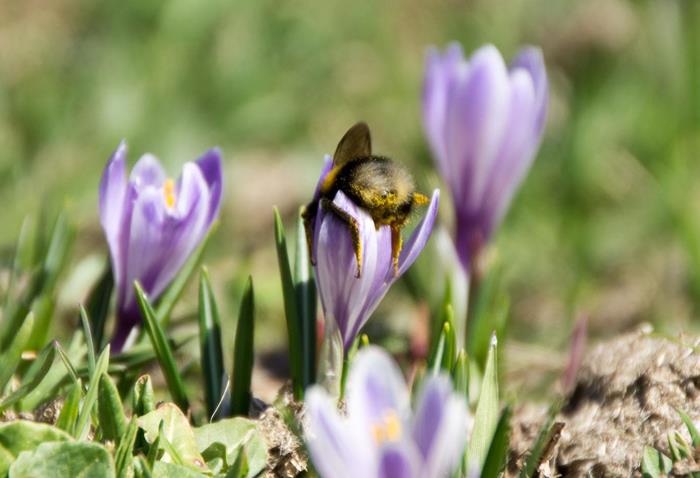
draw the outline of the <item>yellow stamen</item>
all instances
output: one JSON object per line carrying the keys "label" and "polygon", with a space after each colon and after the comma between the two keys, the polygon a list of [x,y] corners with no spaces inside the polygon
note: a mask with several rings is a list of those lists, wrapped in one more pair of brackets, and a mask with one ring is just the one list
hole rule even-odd
{"label": "yellow stamen", "polygon": [[173,180],[168,178],[164,182],[163,187],[163,191],[165,199],[166,204],[168,208],[174,208],[176,200],[175,191],[175,184]]}
{"label": "yellow stamen", "polygon": [[389,410],[384,416],[382,420],[378,423],[373,424],[372,429],[372,434],[374,439],[377,444],[381,444],[387,442],[396,442],[401,438],[402,432],[402,423],[394,410]]}

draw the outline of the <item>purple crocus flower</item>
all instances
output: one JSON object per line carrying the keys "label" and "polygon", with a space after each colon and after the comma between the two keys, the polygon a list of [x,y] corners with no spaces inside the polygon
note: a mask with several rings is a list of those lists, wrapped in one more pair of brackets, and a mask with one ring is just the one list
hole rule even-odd
{"label": "purple crocus flower", "polygon": [[386,352],[376,346],[368,346],[359,351],[352,365],[348,379],[347,413],[344,417],[338,410],[336,403],[319,385],[311,388],[307,391],[306,405],[307,423],[305,435],[313,463],[322,478],[447,478],[456,468],[463,454],[470,421],[464,398],[454,392],[450,380],[444,376],[430,376],[425,381],[414,413],[410,406],[410,395],[399,368]]}
{"label": "purple crocus flower", "polygon": [[462,265],[469,271],[482,248],[489,241],[502,219],[517,188],[527,172],[539,146],[544,128],[548,98],[548,83],[541,50],[531,47],[523,48],[507,68],[497,49],[491,45],[482,46],[467,61],[459,44],[454,43],[442,54],[433,48],[428,52],[423,95],[423,117],[424,125],[439,171],[451,190],[456,214],[456,245]]}
{"label": "purple crocus flower", "polygon": [[[439,191],[435,189],[423,220],[417,226],[402,248],[398,263],[398,275],[394,270],[392,263],[391,230],[389,226],[376,227],[372,217],[363,209],[357,206],[340,190],[332,202],[355,219],[359,225],[362,259],[362,274],[357,278],[357,263],[348,227],[333,214],[325,211],[320,206],[316,217],[312,248],[318,289],[327,325],[338,328],[345,351],[351,345],[361,328],[367,321],[391,286],[415,261],[426,244],[432,230],[438,210]],[[332,159],[327,155],[315,195],[318,199],[320,185],[332,167]]]}
{"label": "purple crocus flower", "polygon": [[127,176],[126,143],[122,141],[110,159],[104,171],[100,186],[100,218],[109,246],[117,295],[117,322],[112,343],[112,350],[121,350],[132,328],[140,322],[140,315],[133,288],[134,281],[138,280],[150,298],[155,299],[161,294],[205,235],[218,213],[222,195],[222,163],[220,151],[216,148],[209,150],[195,162],[188,162],[183,167],[181,176],[177,181],[167,178],[157,158],[148,154],[142,156]]}

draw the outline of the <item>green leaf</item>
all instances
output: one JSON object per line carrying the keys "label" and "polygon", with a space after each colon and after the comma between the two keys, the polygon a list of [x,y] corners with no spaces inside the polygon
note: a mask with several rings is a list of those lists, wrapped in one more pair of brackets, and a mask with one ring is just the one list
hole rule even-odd
{"label": "green leaf", "polygon": [[194,429],[198,449],[203,452],[218,444],[225,448],[225,454],[224,459],[226,463],[233,465],[244,450],[248,467],[247,477],[252,478],[264,469],[267,461],[267,446],[254,421],[240,417],[235,417],[202,426]]}
{"label": "green leaf", "polygon": [[75,431],[75,426],[77,421],[79,410],[80,401],[82,397],[82,386],[79,380],[78,383],[71,386],[67,395],[64,400],[64,402],[56,422],[55,426],[64,431],[72,436]]}
{"label": "green leaf", "polygon": [[688,415],[683,411],[677,408],[677,413],[685,424],[691,438],[693,447],[697,449],[700,444],[700,434],[697,429],[695,425]]}
{"label": "green leaf", "polygon": [[100,426],[103,438],[109,440],[119,443],[126,432],[127,426],[127,421],[119,393],[115,385],[106,373],[102,373],[100,377],[98,389],[98,413]]}
{"label": "green leaf", "polygon": [[201,365],[204,382],[204,390],[208,416],[213,418],[214,413],[223,394],[223,381],[225,377],[225,370],[223,360],[220,319],[216,300],[211,285],[207,269],[202,266],[199,288],[199,330],[201,361]]}
{"label": "green leaf", "polygon": [[172,310],[182,294],[190,278],[198,267],[210,238],[218,227],[218,223],[215,222],[210,228],[206,235],[187,260],[174,279],[158,300],[154,315],[162,328],[167,327]]}
{"label": "green leaf", "polygon": [[151,470],[148,464],[146,459],[142,456],[137,456],[133,462],[134,478],[152,478]]}
{"label": "green leaf", "polygon": [[316,310],[317,302],[315,281],[312,272],[303,218],[299,214],[297,221],[297,231],[295,249],[295,265],[294,278],[296,293],[296,301],[298,309],[298,315],[301,325],[303,361],[303,384],[304,388],[315,382],[316,362],[316,335],[317,331],[316,324]]}
{"label": "green leaf", "polygon": [[159,322],[156,317],[152,307],[139,283],[136,281],[134,285],[137,298],[147,332],[174,402],[184,411],[189,410],[189,403],[182,378],[174,358],[172,350],[164,332]]}
{"label": "green leaf", "polygon": [[[163,439],[167,440],[186,464],[201,469],[205,469],[204,460],[198,448],[194,433],[187,419],[180,409],[174,403],[164,403],[155,410],[143,416],[137,418],[137,422],[140,428],[144,430],[146,440],[150,443],[154,443],[160,432],[160,423],[163,422]],[[167,451],[161,460],[173,462],[173,458]]]}
{"label": "green leaf", "polygon": [[244,450],[240,450],[233,464],[229,469],[224,478],[245,478],[249,476],[255,476],[250,474],[250,470],[247,455]]}
{"label": "green leaf", "polygon": [[275,242],[277,253],[283,297],[288,336],[288,343],[293,395],[296,400],[303,400],[304,389],[303,326],[299,317],[295,285],[290,268],[284,227],[278,209],[274,207],[274,222]]}
{"label": "green leaf", "polygon": [[87,437],[90,427],[91,415],[98,395],[99,383],[101,374],[107,371],[109,360],[110,346],[107,345],[97,360],[95,368],[95,372],[90,378],[88,386],[76,426],[75,432],[78,439],[83,440]]}
{"label": "green leaf", "polygon": [[105,344],[104,335],[104,331],[109,312],[110,303],[114,286],[114,279],[111,267],[111,263],[108,258],[103,273],[88,295],[86,303],[87,315],[91,319],[90,326],[92,334],[92,339],[97,352],[101,351]]}
{"label": "green leaf", "polygon": [[473,430],[469,443],[467,455],[467,461],[470,469],[480,469],[483,464],[496,429],[499,418],[499,393],[496,358],[497,348],[497,341],[494,333],[491,341],[479,397],[475,414]]}
{"label": "green leaf", "polygon": [[649,446],[645,446],[642,457],[642,471],[644,478],[659,478],[665,475],[671,471],[673,465],[671,459],[659,451]]}
{"label": "green leaf", "polygon": [[494,331],[499,339],[503,337],[503,333],[507,321],[510,304],[508,296],[502,286],[502,273],[500,267],[493,267],[485,278],[476,288],[476,297],[470,297],[470,309],[467,324],[467,351],[472,360],[483,370],[489,348],[490,339]]}
{"label": "green leaf", "polygon": [[115,460],[116,474],[117,478],[127,478],[129,475],[129,467],[133,460],[133,451],[137,433],[139,429],[135,417],[132,417],[124,435],[120,440],[115,453]]}
{"label": "green leaf", "polygon": [[245,415],[249,413],[251,397],[251,384],[254,361],[254,334],[255,310],[254,291],[252,277],[249,277],[245,287],[240,307],[233,352],[234,352],[231,395],[231,414],[236,415]]}
{"label": "green leaf", "polygon": [[152,383],[150,375],[146,374],[139,377],[134,385],[133,402],[132,408],[135,415],[140,416],[145,415],[155,410],[155,401]]}
{"label": "green leaf", "polygon": [[67,441],[72,440],[70,436],[61,430],[46,424],[19,420],[0,424],[0,476],[6,476],[11,465],[19,454],[24,451],[33,450],[42,443],[47,442],[54,442]]}
{"label": "green leaf", "polygon": [[49,372],[55,358],[56,350],[53,343],[47,345],[39,354],[32,365],[24,376],[20,386],[13,392],[0,400],[0,411],[5,409],[35,390]]}
{"label": "green leaf", "polygon": [[2,367],[0,367],[0,391],[3,390],[16,371],[21,361],[21,356],[28,342],[33,328],[34,320],[34,316],[31,311],[23,322],[21,326],[3,354],[0,357],[0,363],[2,363]]}
{"label": "green leaf", "polygon": [[501,414],[499,421],[488,451],[480,477],[483,478],[497,478],[505,466],[508,452],[511,429],[510,423],[512,412],[510,405],[507,405]]}
{"label": "green leaf", "polygon": [[115,474],[114,464],[108,451],[99,444],[87,442],[49,442],[39,445],[35,450],[22,452],[10,468],[10,476],[26,478],[74,478],[78,477],[103,478],[113,478]]}
{"label": "green leaf", "polygon": [[49,294],[45,294],[36,298],[32,304],[32,309],[34,316],[34,322],[33,329],[26,345],[26,349],[31,350],[37,350],[46,345],[51,328],[51,324],[55,307],[55,300],[53,296]]}

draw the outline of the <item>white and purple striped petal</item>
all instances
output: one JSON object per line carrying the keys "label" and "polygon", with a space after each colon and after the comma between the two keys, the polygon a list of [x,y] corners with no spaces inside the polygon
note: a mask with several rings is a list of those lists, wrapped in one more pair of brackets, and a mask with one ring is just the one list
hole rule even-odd
{"label": "white and purple striped petal", "polygon": [[539,146],[543,132],[548,101],[548,82],[541,52],[534,47],[523,48],[507,69],[498,50],[492,44],[481,47],[467,60],[458,44],[451,44],[442,56],[436,49],[429,50],[426,62],[423,96],[423,123],[438,169],[451,190],[456,216],[455,243],[463,266],[469,271],[475,257],[490,239],[502,220],[514,194],[529,168]]}
{"label": "white and purple striped petal", "polygon": [[117,323],[112,344],[113,350],[120,350],[132,328],[141,321],[133,291],[133,282],[138,280],[148,295],[154,300],[161,294],[205,235],[219,211],[222,189],[221,155],[218,149],[212,149],[196,162],[186,163],[177,182],[168,179],[158,160],[153,155],[144,155],[137,161],[127,180],[126,159],[126,145],[122,142],[106,166],[100,188],[100,216],[110,249],[117,294]]}
{"label": "white and purple striped petal", "polygon": [[386,352],[375,346],[368,346],[359,351],[352,365],[348,379],[347,414],[342,416],[327,392],[317,385],[308,390],[305,404],[308,420],[305,429],[305,438],[315,467],[322,478],[352,477],[381,478],[448,478],[458,466],[464,450],[469,423],[464,397],[454,392],[448,377],[429,378],[420,395],[416,412],[411,412],[409,391],[397,365]]}

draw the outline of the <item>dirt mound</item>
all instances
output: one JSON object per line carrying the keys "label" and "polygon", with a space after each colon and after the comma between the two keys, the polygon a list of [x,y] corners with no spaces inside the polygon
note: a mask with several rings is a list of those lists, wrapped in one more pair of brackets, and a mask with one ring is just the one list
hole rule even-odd
{"label": "dirt mound", "polygon": [[[641,476],[639,469],[642,452],[645,445],[652,445],[668,454],[667,433],[676,430],[690,439],[675,409],[682,409],[696,422],[700,420],[700,354],[695,350],[700,342],[686,338],[670,339],[640,332],[623,336],[597,346],[588,353],[579,371],[576,385],[557,418],[564,426],[551,462],[542,470],[553,470],[543,475],[617,477]],[[514,456],[522,454],[533,440],[543,416],[543,412],[527,406],[516,415],[512,440]]]}

